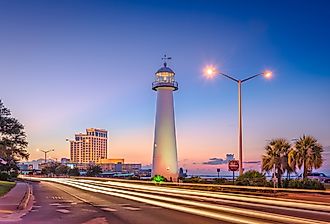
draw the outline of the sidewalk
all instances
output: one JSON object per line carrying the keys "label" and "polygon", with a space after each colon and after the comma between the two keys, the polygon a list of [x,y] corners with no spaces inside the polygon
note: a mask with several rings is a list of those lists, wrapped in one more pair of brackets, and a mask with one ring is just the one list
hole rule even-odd
{"label": "sidewalk", "polygon": [[10,190],[7,194],[0,198],[0,220],[8,217],[12,214],[23,209],[26,207],[31,195],[30,185],[24,182],[17,182],[15,187]]}

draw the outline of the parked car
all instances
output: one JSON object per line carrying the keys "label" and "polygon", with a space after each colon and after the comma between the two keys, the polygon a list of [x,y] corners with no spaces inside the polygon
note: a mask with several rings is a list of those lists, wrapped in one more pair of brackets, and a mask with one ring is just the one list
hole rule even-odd
{"label": "parked car", "polygon": [[[315,179],[322,183],[330,183],[330,177],[327,176],[323,173],[313,172],[315,173],[309,173],[307,177],[307,178],[311,179]],[[302,174],[298,177],[301,178],[302,178]]]}

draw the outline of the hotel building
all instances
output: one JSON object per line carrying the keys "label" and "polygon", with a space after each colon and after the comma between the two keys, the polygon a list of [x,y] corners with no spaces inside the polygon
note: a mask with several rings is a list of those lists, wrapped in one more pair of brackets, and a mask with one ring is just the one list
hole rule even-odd
{"label": "hotel building", "polygon": [[96,163],[102,159],[106,159],[107,157],[108,134],[107,130],[101,129],[92,128],[88,128],[85,133],[80,133],[75,135],[75,140],[70,140],[70,161],[74,163],[89,163],[91,162]]}

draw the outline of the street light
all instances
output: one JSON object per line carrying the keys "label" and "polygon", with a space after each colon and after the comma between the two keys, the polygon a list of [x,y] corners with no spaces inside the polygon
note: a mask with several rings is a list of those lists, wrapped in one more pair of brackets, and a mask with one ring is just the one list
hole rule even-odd
{"label": "street light", "polygon": [[270,71],[266,71],[262,73],[257,74],[244,79],[243,80],[234,78],[221,72],[217,70],[217,68],[211,65],[205,67],[204,72],[204,76],[205,74],[206,78],[211,79],[215,77],[217,75],[222,75],[238,84],[238,132],[238,136],[239,166],[239,174],[242,175],[243,173],[243,169],[242,164],[243,166],[242,157],[242,108],[241,100],[242,98],[241,87],[242,83],[243,83],[259,76],[263,76],[268,79],[272,77],[272,72]]}
{"label": "street light", "polygon": [[37,149],[37,151],[40,151],[44,153],[45,155],[44,154],[45,158],[45,165],[47,161],[47,153],[52,152],[50,151],[54,151],[54,149],[48,150],[43,150]]}

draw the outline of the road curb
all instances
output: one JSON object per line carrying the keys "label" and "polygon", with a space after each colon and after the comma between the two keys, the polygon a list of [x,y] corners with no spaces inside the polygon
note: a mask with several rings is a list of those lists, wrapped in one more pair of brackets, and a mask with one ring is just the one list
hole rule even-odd
{"label": "road curb", "polygon": [[28,204],[28,202],[29,202],[32,195],[32,186],[30,184],[26,183],[27,185],[27,190],[24,196],[19,204],[17,208],[18,210],[22,210],[26,208]]}

